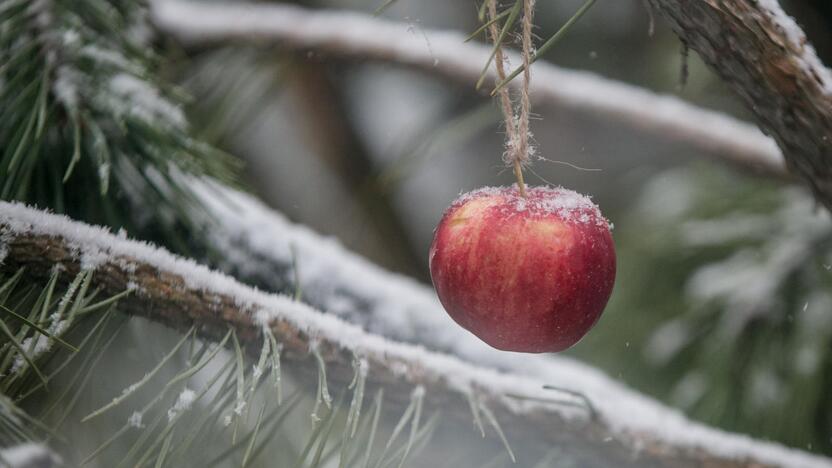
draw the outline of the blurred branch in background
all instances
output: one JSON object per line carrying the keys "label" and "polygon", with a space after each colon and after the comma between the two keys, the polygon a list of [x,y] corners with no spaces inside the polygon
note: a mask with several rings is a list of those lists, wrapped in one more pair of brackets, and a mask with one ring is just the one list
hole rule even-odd
{"label": "blurred branch in background", "polygon": [[[490,53],[490,47],[464,42],[464,35],[455,32],[423,31],[414,35],[411,25],[387,21],[356,13],[308,10],[288,5],[238,4],[203,4],[174,0],[152,2],[152,20],[157,28],[187,45],[196,46],[225,45],[230,42],[269,45],[277,44],[290,49],[302,50],[313,49],[326,55],[393,62],[421,69],[472,85],[476,82]],[[641,88],[605,79],[591,73],[562,69],[546,63],[536,63],[531,93],[536,102],[548,102],[566,110],[584,114],[599,114],[635,129],[686,144],[714,157],[753,172],[784,179],[790,178],[783,167],[782,156],[775,143],[753,126],[720,113],[702,109],[670,96],[659,95]],[[519,56],[510,53],[512,61],[519,64]]]}

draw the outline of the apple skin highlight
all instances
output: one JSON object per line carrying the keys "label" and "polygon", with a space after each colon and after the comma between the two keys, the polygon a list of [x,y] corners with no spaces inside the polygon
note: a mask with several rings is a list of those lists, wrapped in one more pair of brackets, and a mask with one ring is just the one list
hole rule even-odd
{"label": "apple skin highlight", "polygon": [[436,230],[429,254],[431,278],[441,302],[453,320],[493,347],[501,350],[534,353],[562,351],[577,343],[598,321],[613,289],[616,267],[615,249],[608,222],[589,198],[567,189],[547,187],[529,188],[524,199],[514,187],[480,189],[461,196],[446,211]]}

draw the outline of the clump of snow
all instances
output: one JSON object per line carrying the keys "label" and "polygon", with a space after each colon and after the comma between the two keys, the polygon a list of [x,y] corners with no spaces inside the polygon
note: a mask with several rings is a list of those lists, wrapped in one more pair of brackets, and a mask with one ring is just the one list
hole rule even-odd
{"label": "clump of snow", "polygon": [[169,421],[173,421],[178,415],[190,409],[196,397],[196,393],[192,390],[186,387],[179,395],[173,407],[168,410],[167,414]]}
{"label": "clump of snow", "polygon": [[767,408],[782,401],[784,393],[783,382],[773,369],[765,368],[758,369],[752,374],[751,383],[748,394],[750,405],[760,410]]}
{"label": "clump of snow", "polygon": [[28,9],[29,14],[34,15],[35,22],[40,29],[47,30],[54,22],[54,16],[51,10],[52,4],[51,0],[34,0],[29,4]]}
{"label": "clump of snow", "polygon": [[644,350],[644,356],[647,361],[654,365],[661,366],[670,362],[690,341],[692,337],[688,324],[682,321],[672,321],[663,325],[653,332],[648,340]]}
{"label": "clump of snow", "polygon": [[663,224],[678,218],[688,211],[693,204],[696,187],[688,173],[681,171],[666,171],[652,177],[649,183],[642,191],[637,204],[641,216],[645,216],[649,219]]}
{"label": "clump of snow", "polygon": [[55,79],[53,83],[52,88],[57,100],[68,109],[78,109],[79,93],[78,89],[80,78],[78,73],[74,70],[66,66],[61,65],[57,67]]}
{"label": "clump of snow", "polygon": [[[33,361],[49,350],[50,350],[53,344],[53,340],[47,336],[39,333],[36,334],[23,340],[21,346],[29,359]],[[69,324],[68,320],[62,320],[57,312],[50,317],[51,323],[45,330],[52,336],[59,336],[65,331]],[[14,361],[10,372],[14,374],[19,372],[25,368],[28,364],[24,356],[20,354],[16,354]]]}
{"label": "clump of snow", "polygon": [[144,427],[143,422],[143,413],[138,411],[134,411],[129,417],[127,422],[129,427],[136,428],[140,429]]}
{"label": "clump of snow", "polygon": [[9,466],[14,468],[35,467],[47,466],[45,467],[60,466],[64,465],[62,459],[53,452],[46,446],[38,443],[29,442],[18,445],[0,449],[0,461],[2,461],[4,466]]}
{"label": "clump of snow", "polygon": [[264,309],[259,309],[252,314],[255,322],[259,324],[265,328],[268,328],[269,322],[273,319],[272,314],[268,310]]}
{"label": "clump of snow", "polygon": [[417,385],[413,390],[412,393],[412,397],[415,399],[420,399],[424,397],[426,392],[425,387],[421,385]]}
{"label": "clump of snow", "polygon": [[[525,355],[496,351],[452,324],[431,290],[412,281],[387,272],[345,251],[335,241],[323,239],[304,228],[292,225],[248,196],[209,184],[196,183],[195,187],[222,222],[215,235],[228,241],[233,234],[246,235],[251,247],[264,254],[291,260],[290,242],[298,248],[305,263],[301,271],[319,283],[325,277],[331,293],[336,285],[358,288],[361,297],[374,304],[370,322],[391,339],[365,331],[359,326],[319,311],[288,296],[271,294],[244,285],[222,274],[144,243],[121,239],[103,229],[74,222],[62,216],[41,212],[20,204],[0,202],[0,221],[13,235],[30,234],[57,236],[81,253],[89,249],[103,250],[118,258],[132,258],[183,278],[187,287],[233,298],[241,310],[249,311],[263,321],[276,320],[286,321],[311,336],[317,336],[363,357],[399,365],[406,376],[416,368],[423,382],[441,380],[452,389],[464,394],[475,392],[487,394],[514,412],[557,412],[567,418],[585,417],[583,411],[529,400],[520,401],[503,397],[509,393],[544,399],[551,398],[551,392],[543,389],[544,383],[564,386],[582,393],[592,401],[609,430],[627,440],[635,433],[665,443],[739,460],[751,458],[765,464],[808,467],[830,466],[828,460],[766,442],[755,441],[689,421],[680,413],[632,391],[593,368],[565,357]],[[385,326],[388,315],[397,315],[393,322],[400,323],[403,315],[411,327],[390,329]],[[420,342],[422,346],[411,346],[407,341]]]}
{"label": "clump of snow", "polygon": [[99,266],[109,260],[109,255],[105,251],[99,250],[90,249],[85,251],[81,254],[81,270],[95,270]]}
{"label": "clump of snow", "polygon": [[79,54],[84,57],[91,59],[100,63],[126,69],[130,69],[133,66],[129,60],[122,54],[114,50],[105,48],[95,44],[88,44],[80,48]]}
{"label": "clump of snow", "polygon": [[823,91],[828,95],[832,95],[832,71],[824,65],[818,57],[814,48],[809,44],[804,32],[792,17],[787,14],[782,8],[778,0],[759,0],[758,3],[782,30],[793,49],[801,52],[800,60],[800,64],[808,74],[818,77]]}
{"label": "clump of snow", "polygon": [[533,216],[539,216],[554,215],[566,222],[576,224],[587,224],[592,223],[600,227],[608,227],[608,222],[602,215],[598,206],[587,196],[566,188],[543,186],[528,187],[526,191],[526,197],[521,196],[516,185],[511,187],[484,187],[460,195],[451,205],[450,210],[461,206],[472,200],[487,197],[499,198],[501,203],[495,206],[507,215],[523,213]]}
{"label": "clump of snow", "polygon": [[118,115],[132,115],[152,124],[161,118],[181,128],[186,128],[186,120],[181,109],[162,96],[159,91],[144,80],[127,73],[118,73],[112,76],[108,84],[108,89],[113,98],[106,100],[106,104]]}
{"label": "clump of snow", "polygon": [[707,379],[703,374],[696,372],[690,372],[683,377],[674,387],[670,399],[677,405],[683,408],[689,408],[698,402],[705,393],[708,387],[708,383]]}

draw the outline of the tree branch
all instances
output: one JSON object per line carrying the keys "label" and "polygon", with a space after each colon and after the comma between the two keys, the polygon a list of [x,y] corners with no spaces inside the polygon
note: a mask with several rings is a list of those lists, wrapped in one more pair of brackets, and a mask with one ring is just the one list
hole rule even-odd
{"label": "tree branch", "polygon": [[788,167],[806,181],[820,202],[832,211],[832,74],[820,61],[800,28],[780,7],[777,0],[650,0],[654,8],[664,16],[681,39],[699,54],[708,65],[728,83],[754,113],[762,129],[774,137],[785,156]]}
{"label": "tree branch", "polygon": [[[331,56],[392,62],[417,68],[474,86],[491,51],[487,46],[464,42],[464,36],[455,32],[421,30],[411,25],[386,21],[355,13],[327,11],[311,11],[296,6],[279,4],[201,3],[177,0],[152,1],[152,19],[158,30],[186,44],[205,46],[236,42],[268,45],[277,44],[291,50],[314,50]],[[532,98],[573,112],[602,115],[626,126],[688,145],[716,158],[748,170],[780,178],[787,178],[780,152],[774,142],[753,126],[720,113],[698,108],[672,96],[659,95],[637,87],[605,79],[592,73],[564,69],[539,61],[533,68]],[[509,54],[513,63],[520,63],[519,55]],[[494,80],[494,70],[489,70],[489,80]]]}
{"label": "tree branch", "polygon": [[[136,291],[119,302],[123,311],[153,319],[183,331],[196,324],[201,336],[215,340],[232,327],[252,355],[258,353],[264,327],[269,327],[284,346],[284,355],[290,364],[306,357],[311,346],[317,346],[332,371],[330,375],[350,376],[350,361],[355,354],[370,362],[370,380],[387,386],[422,385],[427,388],[428,402],[441,403],[446,414],[464,417],[464,395],[473,392],[497,410],[501,418],[512,418],[508,436],[568,445],[593,458],[592,466],[662,466],[675,467],[792,466],[815,467],[828,466],[828,460],[763,442],[754,442],[686,421],[680,415],[627,390],[601,376],[561,375],[562,379],[580,381],[592,378],[606,391],[614,406],[599,406],[599,419],[587,420],[570,408],[528,400],[519,403],[505,395],[517,392],[529,398],[552,398],[552,393],[542,390],[543,382],[522,374],[505,374],[486,367],[478,367],[451,356],[384,339],[284,296],[268,294],[241,284],[228,277],[146,244],[117,237],[107,231],[5,201],[0,204],[0,269],[11,272],[25,266],[28,276],[46,278],[58,265],[71,276],[83,268],[95,269],[94,284],[110,295],[130,288]],[[599,389],[577,388],[594,400]]]}

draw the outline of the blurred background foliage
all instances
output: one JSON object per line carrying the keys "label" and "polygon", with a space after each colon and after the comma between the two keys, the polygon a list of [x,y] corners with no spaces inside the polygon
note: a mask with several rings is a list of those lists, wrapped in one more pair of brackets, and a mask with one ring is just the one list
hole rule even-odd
{"label": "blurred background foliage", "polygon": [[[74,161],[72,122],[79,116],[96,125],[84,125],[84,145],[104,140],[135,151],[129,154],[102,152],[100,147],[81,151],[83,155],[112,154],[112,176],[98,172],[101,161],[80,159],[72,183],[81,191],[39,192],[15,185],[4,197],[36,203],[90,222],[106,223],[189,255],[207,250],[190,225],[189,194],[170,198],[179,168],[233,181],[237,174],[229,153],[243,160],[239,183],[293,220],[339,239],[347,247],[388,268],[427,282],[427,249],[441,212],[459,193],[485,185],[511,184],[513,176],[501,166],[502,140],[499,112],[491,100],[467,87],[390,64],[333,60],[317,53],[290,54],[276,48],[232,47],[193,50],[143,30],[140,38],[153,37],[157,56],[134,44],[104,18],[78,39],[127,53],[128,62],[110,61],[102,68],[109,77],[127,75],[158,86],[156,93],[186,105],[188,127],[171,121],[163,134],[152,134],[146,116],[103,105],[76,109],[71,104],[97,102],[94,95],[74,100],[54,96],[55,107],[42,114],[53,120],[36,151]],[[552,106],[538,106],[532,126],[540,153],[546,158],[600,171],[579,170],[556,162],[538,161],[526,178],[531,183],[556,183],[591,195],[614,224],[619,260],[618,280],[612,300],[599,325],[567,355],[597,365],[637,389],[675,405],[695,419],[832,456],[832,276],[832,222],[801,188],[732,170],[668,139],[643,135],[599,117],[576,116]],[[680,87],[681,44],[658,17],[651,37],[651,16],[642,0],[600,1],[545,59],[565,67],[588,70],[747,119],[751,116],[694,54],[688,58],[689,79]],[[416,36],[422,27],[472,31],[477,27],[475,2],[397,0],[382,16],[410,23]],[[832,63],[832,4],[825,0],[780,2],[803,26],[825,63]],[[580,5],[579,0],[538,3],[537,35],[548,38]],[[7,111],[0,127],[2,139],[23,138],[37,108],[21,106],[19,115]],[[298,1],[309,8],[348,8],[370,13],[381,0]],[[113,19],[144,13],[137,3],[89,0]],[[37,83],[45,63],[29,62],[19,79],[33,82],[30,99],[40,103]],[[56,177],[43,159],[31,158],[31,179]],[[138,160],[161,171],[162,178],[129,169]],[[18,39],[7,26],[0,35],[10,51]],[[92,57],[62,58],[82,65],[108,57],[101,52]],[[150,215],[121,219],[123,205]],[[6,93],[3,103],[21,105],[16,96]],[[162,358],[158,353],[134,360],[145,363]],[[5,147],[4,162],[12,160],[16,150]],[[71,12],[70,0],[53,0]],[[7,178],[18,168],[0,167]],[[141,143],[154,141],[152,150]]]}

